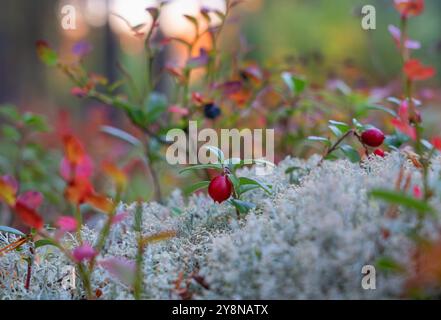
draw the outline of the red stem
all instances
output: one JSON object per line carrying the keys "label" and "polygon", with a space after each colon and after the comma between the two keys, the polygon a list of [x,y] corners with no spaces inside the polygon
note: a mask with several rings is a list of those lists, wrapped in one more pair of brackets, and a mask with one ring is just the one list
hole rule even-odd
{"label": "red stem", "polygon": [[30,248],[30,252],[32,255],[33,256],[29,258],[27,268],[27,272],[25,284],[25,288],[28,292],[29,291],[31,278],[32,273],[33,257],[34,253],[34,249],[32,248]]}

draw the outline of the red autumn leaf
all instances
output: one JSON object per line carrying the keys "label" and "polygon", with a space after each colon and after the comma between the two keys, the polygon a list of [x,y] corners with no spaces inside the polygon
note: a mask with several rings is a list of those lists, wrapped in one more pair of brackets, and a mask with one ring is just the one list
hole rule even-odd
{"label": "red autumn leaf", "polygon": [[85,198],[85,202],[94,208],[108,214],[112,213],[115,207],[112,201],[108,198],[104,196],[93,193],[88,195]]}
{"label": "red autumn leaf", "polygon": [[417,132],[416,133],[416,128],[412,126],[409,122],[410,117],[409,116],[409,105],[407,100],[403,100],[400,105],[398,112],[398,118],[392,119],[391,122],[394,127],[399,131],[411,138],[411,139],[416,140]]}
{"label": "red autumn leaf", "polygon": [[192,95],[192,101],[197,105],[202,105],[207,103],[207,101],[201,93],[197,92],[193,92]]}
{"label": "red autumn leaf", "polygon": [[391,120],[392,125],[399,131],[411,138],[412,140],[416,140],[416,129],[413,127],[407,122],[403,122],[402,120],[394,118],[394,119]]}
{"label": "red autumn leaf", "polygon": [[[93,172],[93,163],[90,157],[86,155],[73,169],[72,166],[67,159],[68,158],[63,158],[63,159],[60,165],[60,173],[63,178],[67,181],[79,179],[87,179],[92,176]],[[74,172],[71,170],[74,169]]]}
{"label": "red autumn leaf", "polygon": [[424,4],[424,0],[394,0],[394,3],[397,10],[401,15],[405,17],[414,16],[420,15],[423,11],[425,6]]}
{"label": "red autumn leaf", "polygon": [[17,201],[29,208],[36,210],[39,206],[40,207],[43,202],[43,196],[40,192],[32,191],[28,191],[18,196]]}
{"label": "red autumn leaf", "polygon": [[410,59],[405,63],[403,71],[411,81],[420,81],[428,79],[434,76],[436,72],[434,68],[429,66],[424,66],[419,60],[415,59]]}
{"label": "red autumn leaf", "polygon": [[14,208],[17,215],[24,224],[32,228],[34,228],[38,230],[43,228],[44,223],[42,218],[34,209],[30,208],[23,203],[19,202],[17,202]]}
{"label": "red autumn leaf", "polygon": [[441,137],[439,136],[437,136],[432,138],[432,144],[434,148],[441,152]]}

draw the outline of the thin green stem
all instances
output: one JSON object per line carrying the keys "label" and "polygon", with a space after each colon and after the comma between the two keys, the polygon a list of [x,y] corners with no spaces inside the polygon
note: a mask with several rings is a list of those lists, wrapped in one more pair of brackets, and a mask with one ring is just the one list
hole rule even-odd
{"label": "thin green stem", "polygon": [[138,245],[135,263],[135,268],[134,291],[134,296],[136,300],[142,300],[143,278],[143,257],[145,248],[144,246],[142,234],[142,206],[139,202],[135,212],[134,227],[134,231],[137,232],[137,241]]}
{"label": "thin green stem", "polygon": [[355,132],[353,129],[347,132],[336,141],[326,152],[323,156],[319,163],[320,166],[328,156],[334,152],[343,141],[348,137]]}
{"label": "thin green stem", "polygon": [[80,243],[83,244],[83,238],[82,240],[81,230],[83,222],[81,210],[80,206],[79,204],[75,206],[75,212],[74,212],[77,223],[76,229],[78,238]]}

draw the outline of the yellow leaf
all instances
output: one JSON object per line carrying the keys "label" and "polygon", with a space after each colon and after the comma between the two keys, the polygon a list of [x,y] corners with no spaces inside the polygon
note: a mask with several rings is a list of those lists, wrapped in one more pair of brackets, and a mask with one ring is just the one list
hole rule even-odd
{"label": "yellow leaf", "polygon": [[141,244],[144,246],[148,244],[152,244],[158,242],[168,240],[175,237],[177,233],[175,232],[177,231],[170,230],[169,231],[165,231],[149,236],[145,237],[141,240]]}
{"label": "yellow leaf", "polygon": [[13,187],[8,184],[4,181],[0,179],[0,200],[3,200],[6,204],[10,206],[14,206],[16,201],[16,192]]}

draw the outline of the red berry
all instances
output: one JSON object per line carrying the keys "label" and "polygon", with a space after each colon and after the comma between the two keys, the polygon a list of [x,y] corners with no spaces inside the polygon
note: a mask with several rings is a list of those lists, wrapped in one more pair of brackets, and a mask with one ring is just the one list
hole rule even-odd
{"label": "red berry", "polygon": [[232,193],[233,188],[231,183],[229,179],[226,175],[222,175],[214,178],[211,182],[208,188],[208,192],[211,198],[216,202],[221,203],[229,199]]}
{"label": "red berry", "polygon": [[382,131],[376,128],[372,128],[363,132],[361,136],[362,142],[367,145],[371,147],[379,147],[383,142],[385,138],[385,137]]}
{"label": "red berry", "polygon": [[376,149],[374,152],[374,154],[380,157],[384,158],[385,156],[385,152],[381,149]]}

